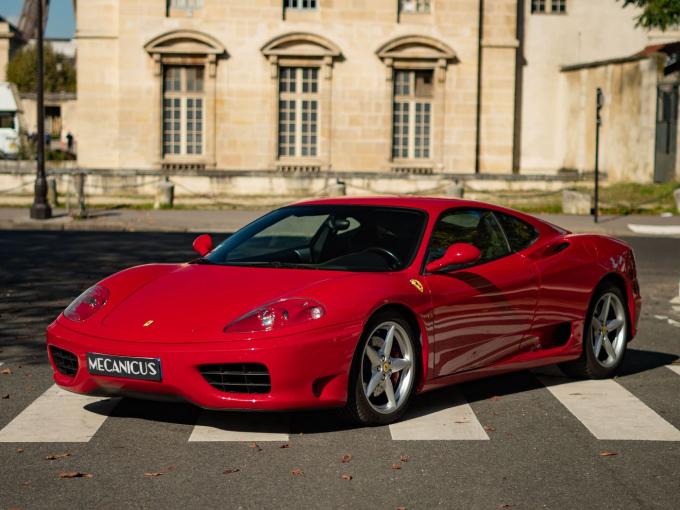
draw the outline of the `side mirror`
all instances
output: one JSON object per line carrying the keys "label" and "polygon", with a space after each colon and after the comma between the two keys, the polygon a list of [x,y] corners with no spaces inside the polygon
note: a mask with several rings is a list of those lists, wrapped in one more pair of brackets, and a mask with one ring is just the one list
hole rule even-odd
{"label": "side mirror", "polygon": [[208,234],[203,234],[194,239],[193,244],[192,243],[193,248],[200,256],[204,256],[214,249],[212,237]]}
{"label": "side mirror", "polygon": [[426,270],[431,273],[435,273],[446,267],[454,265],[461,265],[475,262],[480,259],[481,253],[479,249],[472,245],[467,243],[455,243],[449,247],[442,257],[427,264]]}

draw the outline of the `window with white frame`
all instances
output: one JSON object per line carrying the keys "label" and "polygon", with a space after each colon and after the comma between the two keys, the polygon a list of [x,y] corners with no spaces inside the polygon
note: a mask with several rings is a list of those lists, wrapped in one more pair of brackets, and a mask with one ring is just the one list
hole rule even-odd
{"label": "window with white frame", "polygon": [[279,105],[278,154],[279,158],[318,157],[319,103],[319,69],[315,67],[280,67],[279,72]]}
{"label": "window with white frame", "polygon": [[431,0],[400,0],[399,4],[400,12],[403,13],[421,13],[426,14],[431,12]]}
{"label": "window with white frame", "polygon": [[431,133],[433,101],[433,70],[394,70],[392,131],[392,159],[429,159],[431,155]]}
{"label": "window with white frame", "polygon": [[301,10],[316,9],[317,7],[317,0],[284,0],[284,7],[287,9],[297,9]]}
{"label": "window with white frame", "polygon": [[204,66],[174,66],[170,65],[163,68],[163,157],[203,155],[204,112],[205,108],[204,87]]}
{"label": "window with white frame", "polygon": [[531,0],[531,14],[566,14],[566,6],[567,0]]}
{"label": "window with white frame", "polygon": [[173,12],[181,11],[187,14],[192,15],[194,11],[199,10],[203,8],[203,0],[167,0],[167,5],[166,9],[167,11],[167,15],[169,15]]}
{"label": "window with white frame", "polygon": [[554,14],[562,14],[566,13],[566,0],[551,0],[551,12]]}

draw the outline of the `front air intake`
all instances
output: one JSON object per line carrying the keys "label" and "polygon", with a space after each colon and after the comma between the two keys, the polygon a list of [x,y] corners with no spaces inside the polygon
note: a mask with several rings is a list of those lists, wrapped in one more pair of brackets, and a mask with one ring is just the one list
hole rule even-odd
{"label": "front air intake", "polygon": [[253,363],[234,363],[228,364],[203,365],[199,367],[200,372],[208,383],[213,387],[221,391],[231,393],[270,393],[271,387],[270,376],[267,367],[261,364]]}
{"label": "front air intake", "polygon": [[58,371],[62,374],[72,377],[77,373],[78,367],[78,360],[77,356],[70,352],[60,348],[50,345],[50,352],[55,365]]}

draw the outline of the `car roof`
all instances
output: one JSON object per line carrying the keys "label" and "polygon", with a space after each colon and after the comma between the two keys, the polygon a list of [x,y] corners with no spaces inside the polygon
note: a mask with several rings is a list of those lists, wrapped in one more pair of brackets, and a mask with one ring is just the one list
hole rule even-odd
{"label": "car roof", "polygon": [[352,196],[323,198],[299,201],[291,205],[364,205],[390,207],[400,207],[424,210],[436,218],[440,214],[448,209],[469,207],[489,209],[513,215],[537,227],[541,233],[550,232],[564,234],[569,232],[559,227],[527,214],[501,206],[481,201],[442,197],[414,196],[407,196],[395,195],[393,196]]}

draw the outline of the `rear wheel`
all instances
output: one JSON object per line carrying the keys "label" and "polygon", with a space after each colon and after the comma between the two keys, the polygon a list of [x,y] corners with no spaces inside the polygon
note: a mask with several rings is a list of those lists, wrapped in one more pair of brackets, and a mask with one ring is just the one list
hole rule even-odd
{"label": "rear wheel", "polygon": [[628,316],[626,312],[624,295],[618,287],[613,285],[607,285],[598,289],[590,307],[584,323],[583,346],[583,354],[578,360],[560,365],[563,371],[569,376],[597,379],[612,377],[622,363],[626,348],[629,329]]}
{"label": "rear wheel", "polygon": [[413,331],[409,323],[396,313],[379,313],[369,321],[356,352],[350,374],[350,384],[347,404],[344,410],[345,415],[355,422],[365,425],[384,425],[398,420],[406,411],[415,390],[418,371],[418,353]]}

